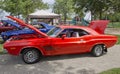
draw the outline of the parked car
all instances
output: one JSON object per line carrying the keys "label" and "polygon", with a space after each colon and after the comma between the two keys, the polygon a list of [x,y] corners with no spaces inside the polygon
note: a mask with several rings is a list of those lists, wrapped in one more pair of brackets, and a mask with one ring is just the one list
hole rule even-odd
{"label": "parked car", "polygon": [[21,26],[17,24],[17,23],[10,20],[2,20],[2,22],[0,26],[0,35],[2,31],[3,32],[10,30],[19,29],[20,27]]}
{"label": "parked car", "polygon": [[6,49],[7,50],[9,54],[17,56],[21,54],[22,54],[22,58],[25,63],[30,64],[38,62],[41,58],[43,56],[52,56],[57,55],[72,54],[76,54],[92,52],[90,53],[97,57],[101,56],[104,52],[107,52],[107,48],[111,47],[116,44],[117,40],[117,37],[112,35],[107,35],[101,34],[92,29],[88,27],[76,26],[61,26],[55,27],[46,34],[37,29],[31,25],[23,23],[20,19],[15,18],[11,16],[7,16],[10,18],[35,31],[35,33],[33,34],[27,34],[15,36],[12,37],[4,43],[4,49]]}
{"label": "parked car", "polygon": [[[29,29],[25,27],[22,29],[15,30],[3,32],[1,34],[3,40],[5,41],[11,37],[12,36],[24,34],[30,34],[34,33],[34,30]],[[51,29],[54,27],[54,26],[46,24],[47,23],[41,22],[35,22],[33,23],[32,24],[32,25],[44,33],[46,33]],[[17,24],[20,26],[22,24]]]}

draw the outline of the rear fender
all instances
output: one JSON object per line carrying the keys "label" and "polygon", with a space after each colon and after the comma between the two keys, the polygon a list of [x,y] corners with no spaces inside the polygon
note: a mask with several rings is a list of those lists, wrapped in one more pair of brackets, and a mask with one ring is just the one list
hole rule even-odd
{"label": "rear fender", "polygon": [[93,48],[97,45],[103,45],[105,51],[107,51],[107,46],[103,43],[97,43],[93,45],[92,46],[90,49],[91,52]]}

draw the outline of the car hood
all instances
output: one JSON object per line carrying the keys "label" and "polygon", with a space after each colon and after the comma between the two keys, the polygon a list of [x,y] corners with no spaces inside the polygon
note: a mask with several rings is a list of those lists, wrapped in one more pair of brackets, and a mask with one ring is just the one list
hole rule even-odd
{"label": "car hood", "polygon": [[[1,33],[1,36],[11,36],[23,34],[31,34],[35,33],[35,31],[30,29],[22,29],[20,30],[12,30],[4,32]],[[43,33],[46,33],[44,31],[43,29]],[[42,29],[39,30],[42,32]]]}
{"label": "car hood", "polygon": [[99,33],[102,34],[104,34],[104,32],[109,22],[108,20],[94,20],[96,21],[92,21],[89,25],[89,27],[93,29]]}
{"label": "car hood", "polygon": [[2,21],[12,25],[13,26],[17,27],[18,28],[22,27],[21,26],[15,22],[14,22],[10,20],[2,20]]}
{"label": "car hood", "polygon": [[36,28],[33,26],[29,24],[27,24],[23,21],[17,18],[10,16],[6,16],[9,18],[17,22],[22,26],[25,26],[31,29],[32,30],[33,30],[37,33],[41,35],[43,37],[48,37],[46,34],[40,31]]}
{"label": "car hood", "polygon": [[23,29],[21,30],[12,30],[4,32],[1,33],[1,36],[11,36],[23,34],[30,34],[34,33],[34,31],[30,29]]}

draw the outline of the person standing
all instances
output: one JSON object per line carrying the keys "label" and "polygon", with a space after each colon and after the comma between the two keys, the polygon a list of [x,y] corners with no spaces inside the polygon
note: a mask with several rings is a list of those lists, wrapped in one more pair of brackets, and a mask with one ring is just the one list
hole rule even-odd
{"label": "person standing", "polygon": [[72,24],[75,25],[77,25],[78,24],[80,20],[79,16],[75,16],[72,20]]}

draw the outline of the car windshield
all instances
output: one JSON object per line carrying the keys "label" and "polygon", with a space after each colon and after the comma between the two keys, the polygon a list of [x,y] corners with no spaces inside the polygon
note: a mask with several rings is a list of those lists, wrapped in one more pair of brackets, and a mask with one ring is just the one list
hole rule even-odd
{"label": "car windshield", "polygon": [[58,27],[56,27],[54,28],[47,33],[48,36],[52,37],[56,37],[58,34],[59,33],[60,33],[62,29]]}

